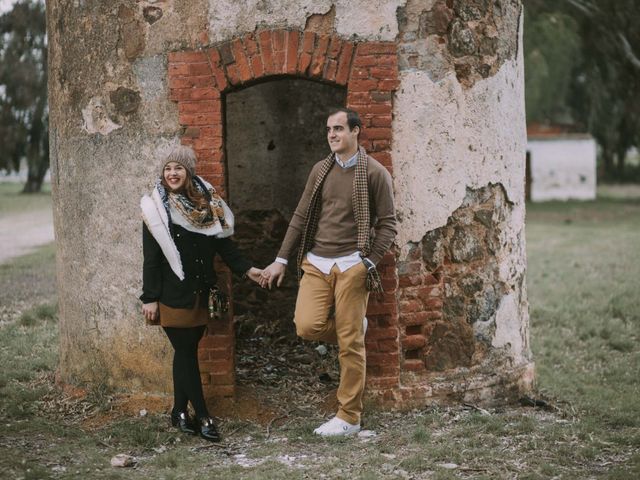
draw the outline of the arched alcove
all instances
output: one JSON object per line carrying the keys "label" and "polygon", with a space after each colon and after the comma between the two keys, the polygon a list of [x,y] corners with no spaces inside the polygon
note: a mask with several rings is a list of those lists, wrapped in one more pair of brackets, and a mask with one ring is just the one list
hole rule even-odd
{"label": "arched alcove", "polygon": [[330,108],[346,105],[346,88],[334,85],[295,78],[278,78],[228,93],[224,98],[225,126],[224,132],[227,166],[228,200],[235,211],[277,210],[288,220],[294,211],[305,184],[310,168],[329,153],[325,132],[327,112]]}
{"label": "arched alcove", "polygon": [[[259,266],[264,267],[274,260],[313,165],[329,153],[325,131],[327,112],[331,108],[345,105],[347,93],[344,87],[304,79],[288,77],[278,77],[226,94],[223,98],[224,120],[224,137],[228,199],[235,213],[236,227],[235,240],[243,251]],[[252,379],[247,370],[255,369],[255,361],[249,361],[246,366],[243,359],[252,358],[255,348],[269,348],[269,343],[279,338],[291,343],[296,343],[295,329],[292,321],[297,291],[293,258],[288,274],[282,287],[269,292],[258,290],[248,282],[233,282],[234,313],[236,324],[236,351],[237,383],[251,385]]]}

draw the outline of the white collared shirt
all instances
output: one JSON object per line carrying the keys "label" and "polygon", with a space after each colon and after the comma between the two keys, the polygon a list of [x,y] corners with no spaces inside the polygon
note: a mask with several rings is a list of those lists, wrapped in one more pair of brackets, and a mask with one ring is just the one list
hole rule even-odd
{"label": "white collared shirt", "polygon": [[357,150],[356,152],[350,159],[345,162],[342,161],[337,154],[335,155],[336,163],[345,169],[356,165],[357,162],[358,152]]}
{"label": "white collared shirt", "polygon": [[[307,253],[306,257],[308,261],[325,275],[329,274],[334,265],[337,265],[340,271],[344,272],[350,268],[362,262],[361,256],[359,251],[356,251],[351,254],[335,258],[321,257],[310,252]],[[357,162],[358,153],[357,151],[350,159],[345,162],[342,162],[337,154],[335,156],[336,163],[341,167],[345,169],[355,166]],[[288,263],[287,259],[277,257],[275,261],[282,264],[287,265]]]}

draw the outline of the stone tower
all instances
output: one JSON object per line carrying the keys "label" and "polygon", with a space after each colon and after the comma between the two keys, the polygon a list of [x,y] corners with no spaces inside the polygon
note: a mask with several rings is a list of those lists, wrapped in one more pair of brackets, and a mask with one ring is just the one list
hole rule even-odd
{"label": "stone tower", "polygon": [[[151,188],[162,154],[176,142],[192,145],[198,156],[197,171],[225,195],[236,212],[255,212],[289,218],[311,165],[327,154],[323,131],[327,107],[345,105],[360,112],[365,125],[361,144],[393,174],[400,232],[394,247],[381,266],[386,294],[370,302],[367,339],[367,396],[383,404],[402,407],[447,400],[498,402],[508,400],[531,388],[533,380],[525,280],[524,198],[525,132],[522,46],[522,6],[519,0],[247,0],[163,0],[99,2],[51,0],[47,4],[50,56],[50,127],[61,334],[60,376],[68,382],[104,382],[128,390],[167,391],[170,378],[167,343],[159,329],[144,328],[138,300],[142,263],[139,198]],[[234,326],[231,316],[201,341],[201,366],[207,395],[234,395]],[[261,242],[266,232],[243,229],[243,245]],[[221,277],[227,289],[234,282],[228,274]]]}

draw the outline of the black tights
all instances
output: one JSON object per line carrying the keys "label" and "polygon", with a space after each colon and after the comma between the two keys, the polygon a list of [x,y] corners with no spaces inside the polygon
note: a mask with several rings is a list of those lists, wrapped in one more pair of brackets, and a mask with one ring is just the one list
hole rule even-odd
{"label": "black tights", "polygon": [[174,400],[173,413],[187,412],[188,401],[190,401],[198,418],[205,418],[209,416],[204,399],[197,355],[198,344],[204,333],[206,326],[197,326],[199,327],[183,328],[163,327],[174,349],[173,370]]}

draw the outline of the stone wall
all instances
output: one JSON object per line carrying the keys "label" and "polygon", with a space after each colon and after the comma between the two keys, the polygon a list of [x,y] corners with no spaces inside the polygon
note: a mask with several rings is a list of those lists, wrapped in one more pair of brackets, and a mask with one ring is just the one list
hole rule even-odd
{"label": "stone wall", "polygon": [[[419,243],[413,244],[405,261],[398,264],[401,291],[400,296],[401,323],[404,327],[402,343],[404,355],[403,369],[415,372],[435,372],[482,364],[495,345],[497,315],[501,302],[509,292],[516,291],[518,305],[525,301],[522,288],[525,276],[516,278],[515,288],[500,280],[499,259],[512,254],[511,248],[504,240],[511,218],[510,206],[501,187],[493,185],[476,190],[468,190],[463,203],[449,219],[446,225],[427,233]],[[509,342],[505,356],[515,362],[521,354],[529,355],[524,327]]]}

